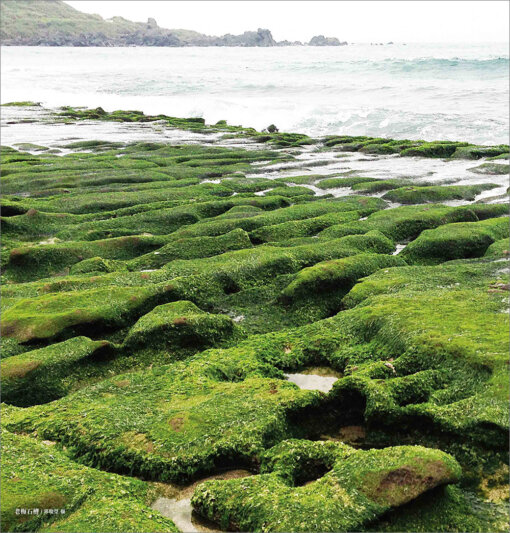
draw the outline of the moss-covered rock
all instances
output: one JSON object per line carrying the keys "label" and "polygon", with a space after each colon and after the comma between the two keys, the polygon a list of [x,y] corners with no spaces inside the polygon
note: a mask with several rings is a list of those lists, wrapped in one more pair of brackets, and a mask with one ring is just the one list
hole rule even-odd
{"label": "moss-covered rock", "polygon": [[70,274],[74,275],[78,274],[95,273],[99,273],[103,272],[107,273],[121,271],[128,271],[127,266],[124,262],[120,261],[105,259],[98,257],[87,259],[76,263],[70,270]]}
{"label": "moss-covered rock", "polygon": [[497,184],[488,184],[466,185],[436,186],[411,186],[393,189],[386,193],[383,198],[397,203],[406,204],[415,204],[431,202],[440,202],[454,200],[474,200],[476,196],[485,190],[489,190],[497,187]]}
{"label": "moss-covered rock", "polygon": [[503,164],[499,163],[487,162],[475,167],[467,169],[477,174],[488,175],[502,175],[509,174],[510,168],[510,164]]}
{"label": "moss-covered rock", "polygon": [[128,324],[133,318],[142,314],[165,298],[165,293],[172,288],[154,286],[150,287],[112,287],[51,294],[34,298],[21,299],[3,313],[2,320],[3,336],[23,342],[59,337],[64,334],[84,329],[90,331],[122,326]]}
{"label": "moss-covered rock", "polygon": [[185,301],[178,301],[155,307],[152,311],[140,318],[130,330],[124,343],[128,347],[166,347],[170,348],[175,346],[190,347],[196,350],[208,346],[225,342],[236,333],[236,327],[232,319],[224,315],[216,315],[204,312],[191,302]]}
{"label": "moss-covered rock", "polygon": [[4,402],[20,406],[27,406],[39,403],[45,403],[63,396],[69,392],[73,385],[72,376],[80,371],[87,376],[102,376],[102,363],[112,356],[113,348],[107,341],[93,341],[85,337],[76,337],[66,341],[4,359],[1,363],[2,394]]}
{"label": "moss-covered rock", "polygon": [[478,257],[483,256],[490,245],[497,241],[508,237],[510,231],[508,217],[503,217],[474,222],[447,224],[435,229],[422,232],[418,238],[412,242],[399,254],[410,263],[430,264],[455,259]]}
{"label": "moss-covered rock", "polygon": [[128,532],[151,531],[178,532],[174,523],[149,507],[151,490],[148,484],[136,479],[110,474],[78,464],[70,460],[53,442],[45,441],[41,443],[29,437],[14,435],[3,429],[2,434],[2,483],[3,493],[1,506],[3,531],[31,531],[76,533],[89,530],[100,531],[123,531]]}
{"label": "moss-covered rock", "polygon": [[[398,447],[379,450],[355,450],[343,444],[286,441],[266,453],[263,472],[270,472],[241,480],[213,481],[201,484],[196,490],[192,499],[193,506],[200,514],[218,523],[224,528],[246,531],[358,531],[391,508],[407,503],[433,487],[458,481],[460,474],[460,468],[454,459],[440,451],[417,447]],[[311,482],[302,486],[294,486],[300,482],[308,481],[306,473],[313,475]],[[328,472],[321,476],[321,469]]]}
{"label": "moss-covered rock", "polygon": [[331,261],[322,262],[299,272],[295,278],[282,292],[282,298],[286,301],[294,301],[305,298],[309,298],[318,293],[331,292],[340,292],[345,294],[355,283],[359,279],[373,273],[382,268],[406,265],[402,259],[394,256],[381,254],[370,254],[366,253]]}

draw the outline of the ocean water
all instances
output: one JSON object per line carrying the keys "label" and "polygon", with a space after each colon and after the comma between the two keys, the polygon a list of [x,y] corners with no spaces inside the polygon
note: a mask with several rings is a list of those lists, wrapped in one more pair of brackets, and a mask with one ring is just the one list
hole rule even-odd
{"label": "ocean water", "polygon": [[133,109],[176,116],[202,116],[209,124],[225,118],[230,123],[263,129],[273,122],[283,131],[301,132],[313,135],[339,134],[434,140],[461,140],[483,144],[507,143],[509,126],[509,66],[508,43],[492,44],[401,44],[378,46],[355,44],[343,47],[229,48],[89,48],[3,47],[1,51],[1,103],[16,100],[36,100],[49,107],[65,105],[84,106],[101,106],[107,110]]}

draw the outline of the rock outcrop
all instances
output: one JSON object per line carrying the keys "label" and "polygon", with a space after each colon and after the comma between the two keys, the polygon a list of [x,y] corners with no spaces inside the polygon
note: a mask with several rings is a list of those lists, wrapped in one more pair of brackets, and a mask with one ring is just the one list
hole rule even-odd
{"label": "rock outcrop", "polygon": [[313,37],[308,44],[310,46],[343,46],[349,44],[345,41],[341,42],[337,38],[333,37],[326,37],[323,35],[319,35]]}

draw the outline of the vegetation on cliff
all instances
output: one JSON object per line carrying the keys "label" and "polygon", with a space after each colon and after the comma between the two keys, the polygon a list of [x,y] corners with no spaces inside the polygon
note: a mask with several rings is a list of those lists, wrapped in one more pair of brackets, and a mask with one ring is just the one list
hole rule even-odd
{"label": "vegetation on cliff", "polygon": [[[290,46],[302,45],[302,42],[275,41],[269,30],[260,28],[255,31],[247,31],[239,35],[210,36],[191,30],[160,28],[154,18],[148,18],[146,23],[130,21],[118,15],[106,20],[99,15],[84,13],[59,0],[1,0],[1,15],[0,38],[3,46],[164,46],[176,47],[187,46],[220,46],[253,47]],[[335,38],[326,38],[321,35],[311,39],[309,46],[337,46],[348,44]]]}

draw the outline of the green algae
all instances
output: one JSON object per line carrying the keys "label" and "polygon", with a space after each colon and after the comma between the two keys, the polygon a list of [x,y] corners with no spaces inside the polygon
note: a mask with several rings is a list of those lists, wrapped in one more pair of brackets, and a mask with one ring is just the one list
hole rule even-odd
{"label": "green algae", "polygon": [[139,480],[106,473],[77,464],[71,460],[50,441],[39,442],[29,437],[14,435],[3,429],[2,434],[2,523],[4,531],[63,531],[71,533],[89,530],[137,532],[142,531],[178,532],[172,521],[149,508],[150,486]]}
{"label": "green algae", "polygon": [[[405,420],[411,422],[415,415],[429,432],[455,434],[487,446],[503,447],[508,388],[505,384],[507,341],[503,325],[506,300],[501,300],[501,294],[490,289],[502,280],[497,264],[481,262],[468,265],[447,263],[440,267],[407,267],[382,271],[358,285],[346,298],[346,305],[357,305],[349,313],[356,315],[353,323],[360,319],[359,328],[370,339],[376,340],[397,356],[390,367],[368,367],[363,371],[359,364],[350,377],[339,382],[335,389],[342,395],[352,395],[354,390],[366,398],[365,418],[391,425],[399,422],[405,432]],[[415,378],[409,382],[411,396],[406,398],[404,389],[399,389],[399,382],[409,381],[411,371],[421,383],[419,387]],[[365,373],[372,378],[388,374],[396,378],[378,385],[376,381],[366,380]],[[436,369],[432,374],[426,369]],[[416,394],[422,387],[423,393]],[[468,412],[469,418],[462,414]]]}
{"label": "green algae", "polygon": [[148,346],[152,347],[181,345],[190,346],[197,350],[208,345],[218,344],[235,335],[236,326],[229,317],[222,315],[215,315],[202,311],[190,302],[178,301],[155,307],[152,311],[140,318],[130,330],[124,342],[125,345],[131,348],[138,346]]}
{"label": "green algae", "polygon": [[481,184],[477,185],[462,185],[440,186],[412,186],[396,188],[386,193],[382,198],[395,202],[403,204],[417,204],[429,202],[433,203],[438,202],[454,200],[474,200],[476,196],[485,190],[489,190],[498,186],[495,184]]}
{"label": "green algae", "polygon": [[506,239],[501,239],[496,241],[489,246],[486,251],[484,255],[487,257],[493,257],[497,258],[499,257],[504,258],[509,256],[510,243],[508,238],[504,238]]}
{"label": "green algae", "polygon": [[357,280],[370,274],[382,268],[406,265],[404,261],[398,257],[382,254],[361,254],[336,260],[319,263],[311,267],[306,268],[300,271],[295,278],[282,292],[282,296],[286,302],[309,298],[318,293],[339,291],[344,294],[350,290]]}
{"label": "green algae", "polygon": [[40,103],[31,101],[13,101],[15,102],[9,102],[4,104],[0,104],[4,107],[40,107],[41,105]]}
{"label": "green algae", "polygon": [[[300,220],[284,222],[261,227],[250,232],[250,239],[255,243],[272,242],[286,240],[291,238],[313,236],[330,226],[351,221],[357,220],[363,215],[358,211],[348,211],[346,212],[330,213],[316,217],[313,217]],[[367,213],[366,209],[363,213]]]}
{"label": "green algae", "polygon": [[330,136],[325,138],[325,146],[344,151],[357,151],[375,154],[399,154],[403,156],[413,156],[435,158],[452,158],[477,159],[508,154],[508,145],[490,146],[479,146],[461,142],[439,141],[429,142],[423,141],[397,140],[374,138],[362,136],[355,137],[343,136]]}
{"label": "green algae", "polygon": [[393,532],[410,531],[424,533],[432,531],[437,532],[459,533],[467,531],[474,531],[492,533],[499,533],[508,530],[508,506],[504,503],[496,504],[486,501],[472,492],[463,491],[458,487],[448,486],[431,491],[397,510],[390,511],[387,515],[370,526],[366,531],[381,532]]}
{"label": "green algae", "polygon": [[[171,366],[155,367],[151,370],[118,376],[63,398],[56,403],[31,408],[30,412],[13,414],[14,421],[7,426],[19,430],[24,427],[24,431],[37,428],[38,434],[48,439],[55,439],[66,445],[81,462],[125,473],[136,473],[150,479],[181,482],[203,473],[209,473],[219,466],[234,461],[238,464],[251,464],[254,456],[269,444],[280,440],[293,429],[289,414],[303,406],[312,405],[318,401],[318,394],[311,391],[300,391],[294,385],[269,377],[276,372],[271,367],[255,360],[224,358],[219,351],[215,357],[200,358]],[[81,417],[84,408],[90,414],[85,418]],[[102,434],[100,442],[93,436]],[[20,415],[24,419],[15,421]]]}
{"label": "green algae", "polygon": [[510,165],[506,164],[490,163],[488,162],[473,168],[467,169],[477,174],[488,175],[502,175],[509,174],[510,170]]}
{"label": "green algae", "polygon": [[213,237],[183,238],[178,238],[171,242],[157,249],[157,251],[142,255],[130,261],[127,265],[130,270],[159,268],[172,261],[178,259],[194,259],[203,258],[235,250],[250,248],[252,244],[248,234],[243,230],[239,228],[231,231],[223,235]]}
{"label": "green algae", "polygon": [[91,375],[101,375],[103,371],[101,363],[112,356],[112,347],[107,341],[93,341],[86,337],[74,337],[66,341],[10,357],[2,360],[1,365],[2,393],[3,401],[13,405],[24,406],[48,402],[66,395],[72,389],[73,383],[76,379],[75,375],[81,371]]}
{"label": "green algae", "polygon": [[19,150],[26,151],[46,151],[50,149],[47,147],[31,143],[18,143],[15,145]]}
{"label": "green algae", "polygon": [[104,328],[119,327],[126,324],[134,316],[142,314],[163,298],[167,289],[156,285],[151,287],[120,287],[104,289],[99,288],[76,292],[60,293],[51,294],[31,299],[22,299],[17,302],[4,313],[2,319],[3,335],[8,338],[12,337],[22,342],[52,338],[70,333],[80,327],[95,328]]}
{"label": "green algae", "polygon": [[124,262],[108,259],[104,259],[100,257],[95,257],[83,260],[75,264],[70,270],[70,274],[74,275],[78,274],[107,272],[106,273],[121,271],[127,271],[127,266]]}
{"label": "green algae", "polygon": [[427,264],[456,259],[478,257],[483,256],[490,245],[499,240],[509,237],[510,233],[508,217],[502,217],[473,222],[447,224],[435,229],[422,232],[418,238],[411,243],[401,252],[401,256],[409,262]]}
{"label": "green algae", "polygon": [[450,157],[460,148],[467,146],[467,143],[441,142],[426,142],[418,146],[404,149],[401,153],[402,156],[417,156],[437,158],[446,158]]}
{"label": "green algae", "polygon": [[[459,478],[460,470],[454,459],[441,452],[418,447],[400,447],[365,451],[355,450],[343,444],[285,441],[265,454],[260,475],[241,480],[213,481],[201,484],[193,495],[192,504],[200,514],[219,523],[224,528],[232,528],[242,531],[357,531],[391,508],[407,502],[424,492],[439,485],[455,482]],[[311,477],[311,483],[295,487]],[[320,476],[321,468],[328,472]]]}
{"label": "green algae", "polygon": [[[456,208],[435,203],[457,198],[467,202],[489,185],[431,187],[420,181],[366,178],[346,173],[269,178],[244,176],[277,175],[272,164],[285,162],[284,171],[305,166],[296,157],[302,145],[315,144],[315,151],[368,153],[475,159],[507,157],[508,147],[478,147],[464,143],[433,143],[339,136],[318,140],[280,132],[258,134],[254,130],[138,112],[64,109],[69,118],[139,122],[160,120],[168,126],[249,138],[260,143],[256,151],[221,146],[86,141],[64,145],[71,153],[56,157],[48,152],[32,154],[2,146],[2,182],[3,350],[2,373],[4,402],[24,408],[4,407],[4,425],[12,431],[58,442],[75,461],[94,467],[98,476],[107,470],[160,481],[182,482],[229,467],[248,467],[259,476],[198,487],[196,499],[201,512],[224,523],[245,524],[248,530],[338,530],[341,516],[344,529],[494,531],[504,523],[499,502],[489,507],[473,491],[490,492],[498,466],[506,461],[508,422],[505,318],[508,277],[498,259],[508,256],[508,205],[476,203]],[[40,531],[122,530],[173,530],[171,524],[147,522],[146,495],[139,499],[90,498],[75,513],[48,525],[36,523]],[[423,445],[449,452],[461,463],[461,486],[434,489],[424,494],[423,472],[401,467],[400,460],[437,456],[453,466],[452,459]],[[330,393],[301,390],[284,379],[284,372],[300,372],[316,366],[329,366],[340,376]],[[344,435],[351,425],[363,426],[365,446],[381,449],[356,452],[345,445],[304,440]],[[360,196],[316,196],[306,184],[325,189],[349,187]],[[372,474],[395,466],[389,479],[400,481],[380,499],[381,479]],[[388,190],[387,200],[424,203],[393,208],[373,194]],[[397,242],[408,244],[397,256],[391,256]],[[400,456],[395,444],[411,445]],[[128,509],[140,509],[140,523]],[[113,507],[122,518],[107,515]]]}
{"label": "green algae", "polygon": [[339,225],[332,226],[319,233],[319,237],[333,238],[353,234],[363,234],[374,229],[396,241],[403,241],[416,238],[423,230],[430,229],[449,223],[465,221],[469,222],[502,215],[508,213],[508,206],[500,204],[489,205],[479,204],[473,204],[467,207],[449,207],[442,205],[433,204],[426,206],[404,206],[392,209],[378,211],[368,216],[366,220]]}
{"label": "green algae", "polygon": [[490,158],[508,158],[509,152],[508,145],[492,146],[471,146],[460,147],[455,151],[452,157],[454,158],[471,159],[477,160],[485,157]]}
{"label": "green algae", "polygon": [[353,176],[354,177],[331,178],[322,179],[317,183],[317,187],[323,189],[327,189],[341,187],[350,187],[355,189],[358,184],[366,184],[378,181],[380,181],[375,178],[368,178]]}

